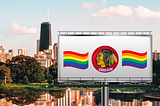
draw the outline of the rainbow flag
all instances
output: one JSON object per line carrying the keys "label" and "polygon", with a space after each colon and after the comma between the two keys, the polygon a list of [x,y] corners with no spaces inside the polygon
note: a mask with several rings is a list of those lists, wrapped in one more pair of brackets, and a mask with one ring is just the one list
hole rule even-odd
{"label": "rainbow flag", "polygon": [[127,50],[123,50],[122,53],[122,66],[130,66],[142,69],[147,67],[147,51],[144,53],[140,53],[133,51]]}
{"label": "rainbow flag", "polygon": [[70,51],[64,51],[63,54],[63,66],[66,67],[72,67],[80,69],[87,69],[88,67],[88,52],[85,54],[81,54],[76,52]]}

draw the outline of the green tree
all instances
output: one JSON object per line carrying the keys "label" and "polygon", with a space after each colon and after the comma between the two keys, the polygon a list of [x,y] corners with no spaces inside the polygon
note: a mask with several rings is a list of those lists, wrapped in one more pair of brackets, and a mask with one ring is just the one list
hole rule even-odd
{"label": "green tree", "polygon": [[27,77],[30,83],[31,82],[42,82],[46,79],[44,79],[44,74],[45,68],[40,66],[40,63],[38,62],[37,61],[35,58],[29,56],[25,56],[21,55],[22,56],[17,56],[12,58],[12,60],[8,60],[6,64],[8,68],[9,67],[11,70],[11,76],[13,80],[13,82],[19,83],[23,83],[24,82],[23,80],[26,75]]}
{"label": "green tree", "polygon": [[4,83],[5,79],[5,75],[7,79],[7,82],[12,82],[12,78],[10,77],[10,73],[11,73],[9,68],[4,65],[1,65],[0,68],[0,78]]}
{"label": "green tree", "polygon": [[24,85],[25,84],[28,84],[29,82],[28,77],[26,75],[23,80]]}
{"label": "green tree", "polygon": [[57,75],[58,65],[56,63],[55,65],[51,65],[49,68],[49,70],[45,73],[47,73],[47,77],[46,77],[49,83],[52,83],[52,80],[56,80],[57,82]]}

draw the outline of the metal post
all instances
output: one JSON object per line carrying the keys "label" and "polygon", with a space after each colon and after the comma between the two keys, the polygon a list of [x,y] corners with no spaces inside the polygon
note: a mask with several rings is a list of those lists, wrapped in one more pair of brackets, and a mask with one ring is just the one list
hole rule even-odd
{"label": "metal post", "polygon": [[[102,106],[108,106],[109,102],[109,87],[104,86],[102,87],[101,88],[101,102]],[[106,85],[110,84],[107,82],[102,82],[101,84]]]}
{"label": "metal post", "polygon": [[6,75],[5,77],[5,85],[6,83]]}

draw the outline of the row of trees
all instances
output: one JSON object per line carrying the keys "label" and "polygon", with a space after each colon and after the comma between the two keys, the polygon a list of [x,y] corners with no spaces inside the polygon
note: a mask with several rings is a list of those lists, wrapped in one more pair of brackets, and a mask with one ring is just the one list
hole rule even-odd
{"label": "row of trees", "polygon": [[[57,81],[57,71],[58,67],[57,64],[51,66],[47,68],[39,65],[41,64],[34,58],[29,56],[25,56],[21,55],[22,56],[17,56],[12,58],[11,60],[7,60],[6,63],[4,63],[0,62],[0,78],[2,81],[3,83],[5,80],[5,75],[7,78],[7,82],[21,83],[28,84],[29,82],[33,83],[34,82],[47,82],[51,83],[53,79],[54,80]],[[153,62],[153,81],[156,85],[160,85],[160,60],[155,61],[154,59]]]}
{"label": "row of trees", "polygon": [[34,58],[29,56],[25,56],[21,55],[22,56],[17,56],[12,58],[11,60],[7,60],[6,63],[0,63],[0,78],[4,83],[5,77],[6,75],[7,79],[7,82],[21,83],[28,84],[29,82],[33,83],[34,82],[39,82],[37,83],[43,82],[47,82],[51,83],[52,81],[57,79],[57,68],[58,70],[57,64],[51,66],[47,68],[43,66],[40,66],[40,63]]}

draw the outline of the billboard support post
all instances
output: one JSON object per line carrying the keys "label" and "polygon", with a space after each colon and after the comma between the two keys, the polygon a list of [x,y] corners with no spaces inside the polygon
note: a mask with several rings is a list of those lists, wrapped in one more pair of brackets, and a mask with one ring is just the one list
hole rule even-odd
{"label": "billboard support post", "polygon": [[[108,101],[109,103],[109,87],[103,86],[101,88],[101,102],[102,106],[109,106],[108,103],[109,105]],[[103,85],[108,85],[110,83],[106,82],[102,82]]]}

